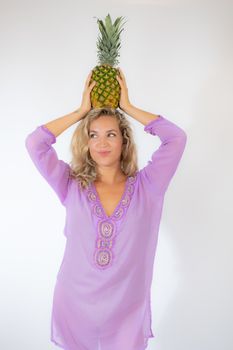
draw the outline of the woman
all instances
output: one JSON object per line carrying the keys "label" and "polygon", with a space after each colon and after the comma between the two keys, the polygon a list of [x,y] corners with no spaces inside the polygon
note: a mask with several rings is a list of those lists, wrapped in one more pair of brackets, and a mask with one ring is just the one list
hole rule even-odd
{"label": "woman", "polygon": [[[150,293],[158,234],[165,192],[176,170],[185,148],[187,136],[182,129],[164,117],[146,112],[137,108],[130,103],[125,77],[121,69],[118,80],[121,87],[120,108],[130,116],[144,125],[144,130],[152,135],[158,135],[162,144],[152,155],[151,159],[144,168],[138,170],[136,148],[128,120],[120,111],[107,108],[91,111],[90,93],[95,83],[90,84],[91,72],[87,78],[80,108],[72,113],[37,127],[26,139],[26,146],[30,156],[37,168],[58,195],[60,202],[66,207],[66,222],[64,230],[66,245],[63,259],[58,274],[54,292],[51,322],[51,341],[66,350],[98,350],[98,342],[101,350],[142,350],[146,348],[149,337],[154,337],[151,327],[151,316]],[[72,161],[70,165],[59,159],[52,145],[60,134],[70,126],[80,121],[73,135],[71,144],[72,154]]]}

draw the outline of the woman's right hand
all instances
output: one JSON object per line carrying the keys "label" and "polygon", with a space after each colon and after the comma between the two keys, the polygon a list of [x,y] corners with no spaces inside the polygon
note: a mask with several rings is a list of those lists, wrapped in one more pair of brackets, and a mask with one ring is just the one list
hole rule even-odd
{"label": "woman's right hand", "polygon": [[90,85],[90,82],[92,74],[92,69],[88,76],[86,80],[85,86],[84,89],[82,96],[82,100],[81,105],[79,109],[82,113],[86,114],[90,111],[92,107],[91,104],[90,95],[91,91],[95,85],[96,83],[96,81],[93,81]]}

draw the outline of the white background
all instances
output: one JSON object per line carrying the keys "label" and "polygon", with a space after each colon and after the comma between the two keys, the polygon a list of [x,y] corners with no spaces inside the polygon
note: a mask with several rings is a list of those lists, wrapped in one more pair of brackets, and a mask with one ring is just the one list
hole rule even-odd
{"label": "white background", "polygon": [[[154,268],[154,278],[152,288],[152,329],[156,337],[149,339],[148,350],[229,350],[233,348],[232,316],[233,310],[232,207],[233,93],[233,1],[175,1],[170,0],[160,1],[61,1],[0,1],[0,85],[1,101],[0,105],[1,121],[1,179],[0,310],[0,349],[5,350],[48,350],[57,348],[50,340],[50,317],[54,284],[63,254],[65,243],[63,232],[65,213],[55,194],[38,172],[29,158],[24,144],[26,136],[39,125],[69,113],[79,107],[85,81],[89,71],[97,65],[96,44],[98,29],[95,16],[102,19],[109,13],[112,17],[125,16],[127,20],[121,36],[120,66],[125,74],[131,103],[140,108],[164,116],[184,129],[188,136],[186,148],[177,172],[170,185],[165,199]],[[128,116],[135,133],[139,157],[139,167],[144,166],[160,143],[158,138],[145,133],[142,125]],[[61,134],[54,146],[60,158],[69,161],[71,156],[69,149],[70,140],[76,125]]]}

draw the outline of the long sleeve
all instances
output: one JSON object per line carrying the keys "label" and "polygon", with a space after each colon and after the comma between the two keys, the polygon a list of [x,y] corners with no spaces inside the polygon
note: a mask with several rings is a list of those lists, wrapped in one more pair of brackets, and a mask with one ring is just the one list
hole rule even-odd
{"label": "long sleeve", "polygon": [[70,167],[67,163],[59,159],[55,150],[51,145],[56,142],[56,138],[54,134],[44,125],[40,125],[31,133],[26,137],[25,144],[30,157],[38,170],[45,179],[57,194],[61,202],[64,206],[64,201],[66,197],[68,190],[69,177]]}
{"label": "long sleeve", "polygon": [[140,170],[141,180],[148,192],[153,198],[155,194],[162,195],[165,193],[172,178],[175,173],[185,148],[187,136],[184,130],[161,115],[157,119],[153,120],[144,127],[144,131],[153,135],[157,135],[161,141],[160,147],[152,154],[152,158],[148,162],[146,166]]}

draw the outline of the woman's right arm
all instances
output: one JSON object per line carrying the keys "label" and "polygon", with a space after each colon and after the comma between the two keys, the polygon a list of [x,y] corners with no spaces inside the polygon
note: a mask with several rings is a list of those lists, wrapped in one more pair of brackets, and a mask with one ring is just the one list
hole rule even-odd
{"label": "woman's right arm", "polygon": [[72,125],[74,124],[83,118],[87,113],[80,108],[77,109],[77,110],[66,115],[51,121],[43,125],[56,137],[60,135],[60,134]]}
{"label": "woman's right arm", "polygon": [[92,72],[90,72],[86,80],[82,98],[81,106],[76,111],[39,126],[31,133],[26,137],[25,144],[28,152],[34,164],[41,174],[54,190],[57,194],[63,206],[68,192],[70,165],[59,159],[55,150],[51,145],[56,142],[56,138],[66,129],[86,116],[86,115],[91,109],[90,93],[95,84],[95,81],[90,83]]}
{"label": "woman's right arm", "polygon": [[40,173],[54,190],[58,196],[63,206],[68,190],[70,168],[69,164],[58,158],[57,154],[52,144],[56,143],[57,136],[70,126],[81,119],[84,115],[84,112],[80,112],[80,108],[78,110],[69,114],[42,125],[39,126],[28,135],[25,140],[25,145],[29,155],[34,164]]}
{"label": "woman's right arm", "polygon": [[92,90],[96,83],[94,80],[92,83],[90,83],[92,75],[92,71],[90,71],[85,82],[85,84],[82,96],[81,106],[75,111],[69,114],[54,120],[43,125],[56,137],[59,136],[61,133],[73,124],[80,120],[84,118],[86,114],[90,111],[92,107],[90,99],[90,94]]}

